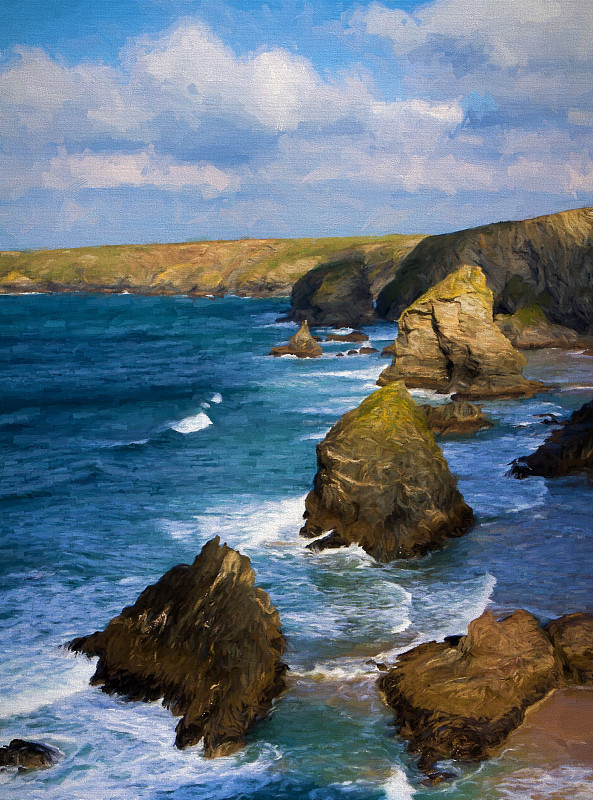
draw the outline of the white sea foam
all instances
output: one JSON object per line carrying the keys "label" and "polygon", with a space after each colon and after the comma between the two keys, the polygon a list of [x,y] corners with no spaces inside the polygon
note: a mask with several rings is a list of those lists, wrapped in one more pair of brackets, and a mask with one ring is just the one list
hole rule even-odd
{"label": "white sea foam", "polygon": [[593,770],[587,768],[567,765],[553,769],[547,769],[532,767],[519,770],[504,778],[499,783],[495,784],[496,796],[502,800],[533,800],[536,796],[538,800],[564,800],[568,798],[572,800],[591,800],[593,796]]}
{"label": "white sea foam", "polygon": [[383,789],[387,800],[411,800],[416,793],[415,789],[409,782],[404,772],[401,768],[395,767],[392,772],[387,782],[383,783]]}
{"label": "white sea foam", "polygon": [[201,411],[197,414],[189,416],[171,425],[171,429],[182,434],[187,434],[197,432],[206,428],[212,424],[212,422],[206,414]]}
{"label": "white sea foam", "polygon": [[218,404],[222,403],[223,398],[221,394],[217,392],[215,393],[214,393],[210,399],[210,402],[213,403]]}
{"label": "white sea foam", "polygon": [[25,691],[11,693],[5,691],[0,699],[0,718],[7,718],[24,714],[30,714],[45,706],[52,704],[69,696],[86,689],[95,670],[95,665],[87,659],[73,659],[71,668],[67,673],[57,674],[54,670],[47,674],[45,680],[40,676],[38,685],[34,685],[34,679],[30,679],[30,684]]}

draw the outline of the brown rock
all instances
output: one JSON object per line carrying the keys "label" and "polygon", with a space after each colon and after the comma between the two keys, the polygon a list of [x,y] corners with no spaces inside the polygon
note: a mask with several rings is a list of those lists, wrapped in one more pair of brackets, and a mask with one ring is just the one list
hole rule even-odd
{"label": "brown rock", "polygon": [[0,770],[10,767],[15,767],[20,771],[49,768],[55,765],[62,755],[58,749],[41,743],[28,741],[20,739],[13,739],[9,745],[0,747]]}
{"label": "brown rock", "polygon": [[377,349],[373,347],[364,346],[360,348],[359,353],[362,354],[371,354],[376,353],[379,351]]}
{"label": "brown rock", "polygon": [[399,331],[394,346],[395,353],[392,364],[381,375],[377,383],[383,385],[395,380],[404,380],[408,388],[424,388],[446,393],[454,393],[458,399],[480,399],[529,396],[543,388],[541,384],[527,381],[522,375],[525,360],[493,323],[492,313],[493,295],[486,285],[484,273],[479,267],[463,266],[433,287],[404,311],[398,321]]}
{"label": "brown rock", "polygon": [[593,469],[593,401],[590,401],[574,412],[568,420],[558,429],[554,431],[534,453],[513,461],[509,475],[521,479],[533,475],[548,477],[560,476],[573,473],[586,472]]}
{"label": "brown rock", "polygon": [[324,341],[328,342],[332,341],[345,342],[352,342],[354,343],[366,341],[370,338],[367,335],[360,331],[354,331],[348,334],[329,334]]}
{"label": "brown rock", "polygon": [[350,356],[357,355],[359,351],[358,351],[354,349],[351,349],[347,351],[347,355]]}
{"label": "brown rock", "polygon": [[322,356],[322,349],[311,335],[309,329],[308,322],[304,319],[297,333],[290,338],[288,345],[273,347],[269,354],[275,357],[279,357],[285,355],[294,355],[300,358],[313,358]]}
{"label": "brown rock", "polygon": [[457,400],[437,406],[426,404],[418,406],[426,416],[428,426],[434,435],[466,434],[473,433],[484,428],[493,427],[493,423],[483,412],[481,406],[464,401]]}
{"label": "brown rock", "polygon": [[522,722],[526,709],[562,683],[562,663],[550,640],[535,618],[526,611],[519,610],[499,623],[489,611],[470,623],[467,636],[453,637],[442,643],[432,642],[418,646],[399,657],[396,666],[378,680],[378,686],[387,703],[395,710],[399,733],[409,740],[412,751],[421,753],[421,766],[429,770],[437,759],[450,758],[476,760],[492,755],[510,732]]}
{"label": "brown rock", "polygon": [[546,625],[545,629],[561,659],[564,667],[571,675],[572,680],[580,684],[593,685],[593,614],[589,613],[578,612],[569,614],[552,621]]}
{"label": "brown rock", "polygon": [[541,307],[532,306],[520,310],[512,315],[499,314],[495,318],[494,322],[515,348],[529,350],[545,348],[557,348],[568,349],[593,347],[593,340],[589,337],[578,334],[575,330],[549,321]]}
{"label": "brown rock", "polygon": [[281,659],[285,647],[278,614],[266,593],[254,585],[255,577],[248,558],[231,549],[217,537],[207,543],[191,566],[184,564],[173,567],[155,584],[144,590],[135,603],[109,622],[104,631],[72,640],[69,649],[100,657],[91,684],[101,686],[104,692],[121,694],[132,700],[154,701],[160,698],[175,716],[183,716],[176,728],[176,747],[183,748],[196,744],[203,738],[207,758],[228,754],[243,746],[245,732],[267,713],[273,700],[285,687],[283,676],[287,668]]}
{"label": "brown rock", "polygon": [[327,533],[331,535],[310,545],[314,550],[357,543],[377,560],[385,562],[421,554],[441,545],[447,538],[463,534],[474,521],[473,513],[464,501],[442,454],[427,426],[425,418],[401,382],[391,384],[367,397],[359,407],[347,413],[330,431],[317,447],[318,468],[313,487],[306,500],[305,523],[300,535],[311,538]]}

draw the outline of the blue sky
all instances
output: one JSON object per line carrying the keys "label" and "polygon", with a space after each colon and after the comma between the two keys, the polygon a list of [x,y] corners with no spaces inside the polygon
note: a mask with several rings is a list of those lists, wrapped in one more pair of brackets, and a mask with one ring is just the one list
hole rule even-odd
{"label": "blue sky", "polygon": [[0,19],[0,249],[14,249],[113,243],[274,236],[321,236],[396,232],[435,232],[593,204],[593,4],[588,0],[465,0],[341,2],[291,0],[207,2],[203,0],[122,0],[116,3],[81,0],[3,0]]}

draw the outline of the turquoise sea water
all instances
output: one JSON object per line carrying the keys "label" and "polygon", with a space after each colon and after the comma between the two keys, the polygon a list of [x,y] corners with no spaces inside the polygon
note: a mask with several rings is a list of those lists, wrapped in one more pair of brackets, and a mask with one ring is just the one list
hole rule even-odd
{"label": "turquoise sea water", "polygon": [[[468,622],[488,607],[501,611],[522,606],[544,619],[577,609],[593,611],[593,492],[585,478],[514,481],[505,476],[510,460],[536,448],[550,431],[534,414],[551,412],[564,417],[593,395],[593,358],[548,350],[530,355],[527,375],[558,384],[555,391],[530,400],[485,404],[497,426],[472,437],[443,442],[444,453],[479,521],[471,533],[421,560],[380,566],[357,548],[317,555],[307,552],[298,535],[305,498],[315,471],[315,446],[336,419],[370,393],[387,361],[376,356],[334,357],[348,345],[328,344],[319,360],[273,359],[266,356],[271,346],[286,341],[296,326],[274,322],[287,303],[281,300],[150,298],[127,296],[32,295],[0,298],[0,358],[3,374],[0,411],[1,482],[0,523],[0,744],[18,736],[57,745],[66,755],[55,769],[37,773],[0,775],[0,800],[74,799],[281,800],[410,800],[443,795],[454,800],[530,798],[535,785],[540,797],[592,797],[585,769],[570,763],[552,773],[527,767],[509,754],[482,766],[461,765],[452,785],[426,790],[403,744],[393,736],[392,716],[377,697],[371,657],[389,661],[415,643],[466,631]],[[59,649],[67,640],[100,628],[175,563],[192,561],[204,542],[216,534],[251,558],[259,581],[279,610],[288,642],[289,690],[266,721],[254,728],[244,752],[229,758],[206,762],[197,747],[180,753],[173,746],[175,719],[158,704],[127,703],[87,686],[94,665]],[[395,327],[385,324],[366,329],[378,349],[394,339]]]}

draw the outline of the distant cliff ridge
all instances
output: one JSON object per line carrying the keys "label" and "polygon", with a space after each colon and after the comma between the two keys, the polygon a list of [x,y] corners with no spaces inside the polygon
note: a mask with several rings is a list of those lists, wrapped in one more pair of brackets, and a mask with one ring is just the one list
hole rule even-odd
{"label": "distant cliff ridge", "polygon": [[581,208],[518,222],[502,222],[448,234],[426,237],[403,259],[393,280],[384,287],[377,300],[376,312],[379,317],[396,320],[404,310],[433,285],[464,264],[481,267],[494,294],[494,313],[514,314],[520,308],[537,306],[543,310],[550,321],[581,331],[587,330],[593,323],[593,208]]}
{"label": "distant cliff ridge", "polygon": [[288,296],[295,282],[303,275],[323,263],[370,257],[372,253],[390,246],[395,239],[407,237],[386,236],[382,237],[358,237],[314,239],[250,239],[172,244],[121,245],[54,250],[0,252],[0,293],[42,291],[70,292],[85,291],[163,294],[223,295],[230,293],[253,297]]}

